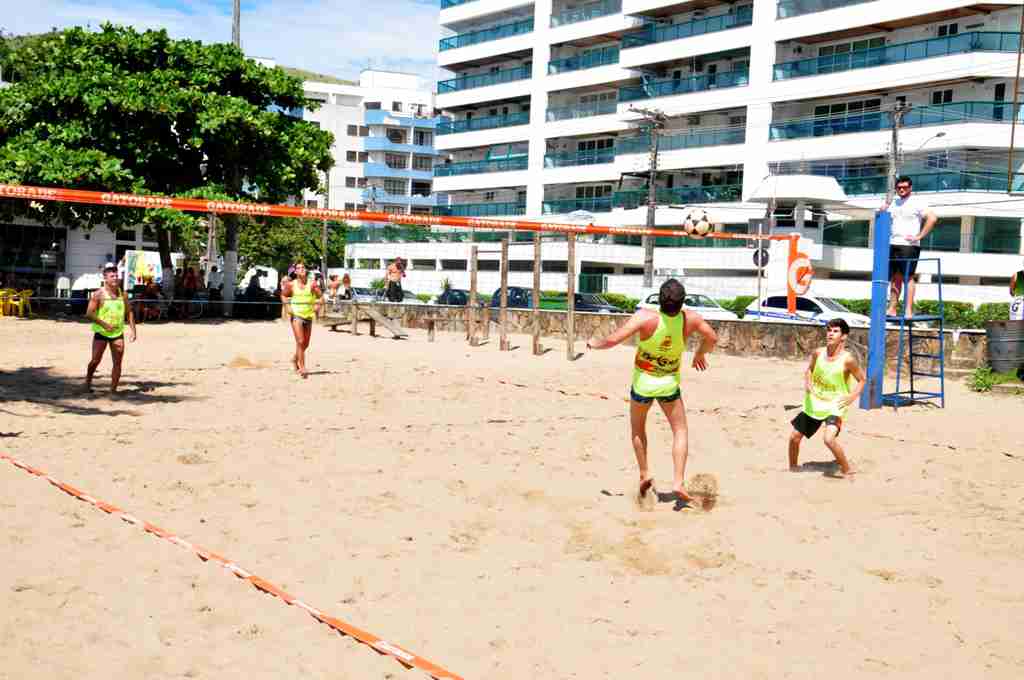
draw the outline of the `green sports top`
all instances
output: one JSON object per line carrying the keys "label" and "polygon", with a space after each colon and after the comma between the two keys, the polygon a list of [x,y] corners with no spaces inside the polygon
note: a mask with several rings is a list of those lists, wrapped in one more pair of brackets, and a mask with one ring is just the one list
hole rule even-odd
{"label": "green sports top", "polygon": [[851,392],[846,376],[845,366],[848,353],[842,350],[834,359],[828,359],[827,348],[821,348],[818,352],[811,378],[811,389],[805,394],[804,412],[809,416],[818,420],[823,420],[831,416],[845,418],[848,408],[839,405],[839,400]]}
{"label": "green sports top", "polygon": [[1016,273],[1016,278],[1014,291],[1013,293],[1014,297],[1024,297],[1024,269]]}
{"label": "green sports top", "polygon": [[290,306],[292,316],[308,320],[313,320],[315,313],[314,307],[315,297],[311,284],[307,282],[305,287],[300,286],[298,281],[292,282],[291,308]]}
{"label": "green sports top", "polygon": [[681,312],[673,317],[659,311],[659,322],[656,331],[646,340],[639,340],[635,357],[632,388],[636,394],[646,397],[665,397],[672,396],[679,390],[681,359],[686,347],[684,331],[685,325],[685,313]]}
{"label": "green sports top", "polygon": [[95,315],[102,321],[111,326],[112,330],[108,331],[94,321],[91,327],[93,332],[108,338],[117,338],[123,335],[125,322],[125,305],[123,297],[119,296],[115,298],[109,297],[106,290],[102,290],[102,299]]}

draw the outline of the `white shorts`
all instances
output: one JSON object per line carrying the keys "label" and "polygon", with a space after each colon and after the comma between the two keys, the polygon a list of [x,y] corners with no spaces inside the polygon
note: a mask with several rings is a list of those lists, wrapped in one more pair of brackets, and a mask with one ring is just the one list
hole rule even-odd
{"label": "white shorts", "polygon": [[1009,320],[1024,320],[1024,297],[1015,297],[1010,301],[1009,316]]}

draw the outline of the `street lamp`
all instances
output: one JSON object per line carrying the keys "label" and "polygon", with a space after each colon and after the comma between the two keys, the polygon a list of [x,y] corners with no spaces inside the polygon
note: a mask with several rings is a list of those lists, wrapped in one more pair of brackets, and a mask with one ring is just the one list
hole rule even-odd
{"label": "street lamp", "polygon": [[945,137],[947,133],[942,130],[931,137],[927,139],[920,145],[916,151],[920,151],[923,147],[931,141],[935,139]]}

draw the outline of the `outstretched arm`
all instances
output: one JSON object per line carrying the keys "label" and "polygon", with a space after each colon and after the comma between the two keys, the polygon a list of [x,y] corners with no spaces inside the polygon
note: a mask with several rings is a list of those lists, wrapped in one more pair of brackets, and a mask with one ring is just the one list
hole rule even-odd
{"label": "outstretched arm", "polygon": [[619,328],[604,338],[597,338],[596,336],[587,342],[587,348],[596,350],[607,349],[624,342],[641,329],[645,321],[649,318],[648,314],[642,311],[638,311],[631,316],[629,320]]}
{"label": "outstretched arm", "polygon": [[1009,292],[1011,297],[1014,297],[1016,289],[1017,279],[1017,275],[1016,273],[1011,276],[1009,287]]}
{"label": "outstretched arm", "polygon": [[692,366],[699,371],[707,370],[706,355],[712,352],[717,342],[717,334],[714,330],[701,315],[695,312],[686,312],[686,327],[684,331],[686,337],[690,337],[693,333],[699,333],[702,337],[701,344],[694,355]]}
{"label": "outstretched arm", "polygon": [[857,401],[866,383],[866,379],[862,369],[857,361],[852,355],[848,355],[845,364],[845,377],[852,376],[859,382],[850,394],[840,400],[840,403],[844,408]]}

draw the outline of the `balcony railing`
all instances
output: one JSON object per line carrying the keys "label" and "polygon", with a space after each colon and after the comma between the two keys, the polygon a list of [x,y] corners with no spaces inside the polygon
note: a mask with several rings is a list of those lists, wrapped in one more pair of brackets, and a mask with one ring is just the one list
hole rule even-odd
{"label": "balcony railing", "polygon": [[574,9],[564,11],[557,14],[552,14],[550,26],[555,27],[571,24],[619,13],[621,9],[621,0],[602,0],[598,2],[593,2]]}
{"label": "balcony railing", "polygon": [[379,204],[407,204],[417,206],[434,206],[437,201],[437,194],[431,194],[424,195],[420,194],[401,194],[391,193],[379,188],[367,188],[362,191],[361,196],[362,200],[367,203],[372,202]]}
{"label": "balcony railing", "polygon": [[480,87],[523,80],[531,78],[531,69],[526,67],[516,67],[491,73],[460,77],[438,82],[438,94],[460,91]]}
{"label": "balcony railing", "polygon": [[435,132],[440,135],[474,131],[495,129],[513,126],[529,124],[530,112],[518,112],[504,115],[476,118],[454,121],[446,121],[439,123]]}
{"label": "balcony railing", "polygon": [[[891,129],[891,118],[887,112],[871,111],[863,113],[824,117],[811,117],[773,123],[770,127],[770,139],[778,140],[828,136],[840,134]],[[999,102],[972,101],[916,107],[904,114],[903,127],[921,127],[935,125],[969,123],[1009,123],[1012,118],[1012,102]],[[1019,122],[1024,122],[1019,104],[1016,117]]]}
{"label": "balcony railing", "polygon": [[549,154],[545,155],[545,168],[551,168],[577,166],[586,165],[605,164],[614,162],[616,153],[615,149],[611,148],[603,149],[582,151],[571,153]]}
{"label": "balcony railing", "polygon": [[445,9],[457,6],[471,2],[476,0],[441,0],[440,7],[441,5],[441,9]]}
{"label": "balcony railing", "polygon": [[617,112],[617,101],[600,101],[597,102],[567,107],[563,107],[548,109],[546,113],[546,119],[548,122],[590,117],[592,116],[612,114]]}
{"label": "balcony railing", "polygon": [[[1005,193],[1009,191],[1006,173],[948,171],[944,172],[914,173],[905,171],[901,174],[909,174],[913,180],[914,192],[944,192],[953,191],[958,192],[969,191]],[[884,175],[865,177],[850,177],[840,176],[835,178],[848,196],[852,196],[885,194],[888,187],[888,178]]]}
{"label": "balcony railing", "polygon": [[434,215],[469,217],[492,217],[525,215],[526,209],[525,204],[509,202],[489,202],[491,203],[467,204],[461,204],[445,206],[438,206],[434,208]]}
{"label": "balcony railing", "polygon": [[458,162],[435,166],[434,171],[435,177],[452,176],[521,170],[525,170],[529,164],[526,156],[479,161]]}
{"label": "balcony railing", "polygon": [[720,15],[667,26],[658,26],[654,24],[647,24],[642,30],[624,35],[620,46],[625,49],[696,36],[752,24],[752,7],[748,5],[741,8],[737,12]]}
{"label": "balcony railing", "polygon": [[549,61],[548,70],[549,75],[615,64],[619,63],[619,47],[607,47],[598,50],[594,50],[585,54]]}
{"label": "balcony railing", "polygon": [[439,50],[444,51],[473,45],[532,32],[534,28],[534,22],[532,18],[477,31],[447,37],[440,40],[439,45]]}
{"label": "balcony railing", "polygon": [[950,36],[897,44],[882,47],[823,56],[774,65],[774,81],[881,66],[937,57],[976,52],[1017,52],[1020,38],[1017,32],[970,32]]}
{"label": "balcony railing", "polygon": [[581,210],[589,212],[610,212],[612,208],[612,196],[607,196],[596,198],[581,198],[563,199],[544,201],[542,206],[543,214],[565,214]]}
{"label": "balcony railing", "polygon": [[[668,151],[692,148],[745,143],[745,127],[735,129],[701,130],[679,134],[665,135],[658,138],[658,151]],[[618,154],[643,153],[649,152],[650,144],[649,135],[640,135],[620,140],[615,148]]]}
{"label": "balcony railing", "polygon": [[618,98],[619,102],[633,101],[642,99],[684,94],[703,91],[748,85],[749,75],[747,69],[728,72],[657,81],[652,81],[636,86],[620,87]]}
{"label": "balcony railing", "polygon": [[872,0],[779,0],[777,8],[777,18],[781,19],[796,16],[854,5],[861,4]]}
{"label": "balcony railing", "polygon": [[[660,188],[656,189],[656,202],[661,205],[670,204],[731,202],[740,200],[742,193],[742,184],[703,186],[694,187]],[[619,191],[613,194],[614,205],[629,209],[647,205],[648,197],[648,188]]]}

